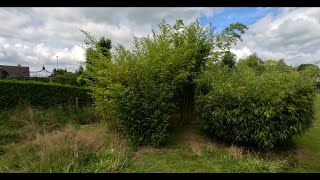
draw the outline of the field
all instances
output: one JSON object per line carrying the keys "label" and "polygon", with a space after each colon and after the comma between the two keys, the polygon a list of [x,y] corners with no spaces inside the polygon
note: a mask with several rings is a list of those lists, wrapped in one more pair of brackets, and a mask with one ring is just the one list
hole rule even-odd
{"label": "field", "polygon": [[243,172],[247,173],[254,172],[320,172],[320,94],[316,101],[316,120],[312,128],[300,137],[294,137],[292,142],[271,152],[263,152],[222,143],[207,137],[199,130],[199,124],[190,124],[174,128],[167,144],[158,148],[146,146],[135,148],[118,132],[109,128],[102,115],[91,107],[86,107],[79,109],[69,108],[65,109],[59,108],[41,109],[28,106],[9,110],[1,110],[0,115],[0,172],[149,172],[153,173],[170,172]]}

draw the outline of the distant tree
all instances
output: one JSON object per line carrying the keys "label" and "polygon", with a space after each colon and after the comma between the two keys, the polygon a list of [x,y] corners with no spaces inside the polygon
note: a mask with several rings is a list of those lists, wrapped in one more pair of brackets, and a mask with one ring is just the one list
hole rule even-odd
{"label": "distant tree", "polygon": [[242,66],[246,66],[255,70],[258,74],[262,73],[265,69],[264,65],[263,67],[263,63],[262,59],[257,56],[258,55],[254,53],[254,54],[251,55],[243,59],[240,59],[237,64],[237,68],[242,68]]}
{"label": "distant tree", "polygon": [[65,70],[61,69],[57,69],[55,68],[54,67],[53,72],[51,76],[61,75],[66,73],[67,72],[66,68]]}
{"label": "distant tree", "polygon": [[310,75],[308,76],[313,79],[313,80],[316,84],[317,89],[319,90],[320,88],[320,69],[317,65],[309,64],[303,64],[299,65],[297,69],[302,73]]}
{"label": "distant tree", "polygon": [[110,51],[112,47],[111,42],[111,40],[109,39],[104,38],[106,37],[101,37],[97,44],[99,47],[100,45],[100,49],[102,56],[103,54],[106,58],[110,59],[108,58],[111,58],[111,53]]}
{"label": "distant tree", "polygon": [[54,69],[52,74],[50,76],[52,80],[54,83],[67,84],[75,86],[76,86],[80,85],[77,83],[77,76],[79,76],[79,72],[77,73],[70,72],[65,69]]}
{"label": "distant tree", "polygon": [[297,67],[298,71],[300,71],[306,69],[308,67],[312,67],[316,69],[320,69],[319,68],[317,65],[311,64],[301,64]]}
{"label": "distant tree", "polygon": [[257,56],[258,55],[254,53],[254,54],[251,55],[244,59],[242,59],[238,62],[241,63],[246,64],[248,66],[252,68],[255,68],[259,66],[260,63],[261,65],[263,61],[262,60],[262,59]]}
{"label": "distant tree", "polygon": [[236,55],[229,51],[228,51],[223,55],[222,60],[223,65],[225,65],[229,67],[230,68],[231,68],[235,67],[236,61]]}
{"label": "distant tree", "polygon": [[81,64],[78,69],[77,69],[75,73],[78,75],[80,75],[84,72],[84,68]]}

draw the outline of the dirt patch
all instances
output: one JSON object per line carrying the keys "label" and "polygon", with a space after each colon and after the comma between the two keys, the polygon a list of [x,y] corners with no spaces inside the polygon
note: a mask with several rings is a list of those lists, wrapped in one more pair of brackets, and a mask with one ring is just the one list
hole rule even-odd
{"label": "dirt patch", "polygon": [[203,135],[197,133],[195,132],[189,131],[183,134],[183,138],[186,142],[186,145],[187,143],[189,149],[193,151],[193,152],[199,156],[201,156],[205,150],[210,149],[214,149],[218,146],[216,144],[209,139]]}
{"label": "dirt patch", "polygon": [[144,164],[144,160],[141,158],[140,153],[136,152],[134,154],[133,152],[133,157],[139,164],[143,165]]}
{"label": "dirt patch", "polygon": [[239,158],[241,158],[244,150],[243,149],[242,147],[238,147],[233,145],[228,148],[228,152],[231,156]]}
{"label": "dirt patch", "polygon": [[311,154],[307,151],[308,150],[300,146],[298,146],[295,151],[295,156],[297,160],[303,164],[308,162],[309,161],[309,157],[308,154]]}

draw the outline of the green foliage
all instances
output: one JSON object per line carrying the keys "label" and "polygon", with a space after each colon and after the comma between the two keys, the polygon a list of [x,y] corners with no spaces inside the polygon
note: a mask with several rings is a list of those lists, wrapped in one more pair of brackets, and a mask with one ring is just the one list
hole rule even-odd
{"label": "green foliage", "polygon": [[311,68],[309,67],[319,70],[319,67],[317,65],[311,64],[301,64],[297,67],[298,71],[306,70],[304,69],[309,68]]}
{"label": "green foliage", "polygon": [[222,60],[222,64],[228,66],[230,68],[236,67],[235,66],[236,62],[236,58],[235,54],[231,53],[233,52],[228,51],[223,55]]}
{"label": "green foliage", "polygon": [[61,69],[54,69],[52,74],[50,75],[52,83],[66,84],[74,86],[82,86],[84,83],[80,81],[78,83],[77,79],[84,71],[83,67],[81,66],[80,65],[78,69],[75,73],[67,71],[65,68],[65,70]]}
{"label": "green foliage", "polygon": [[122,45],[116,46],[113,56],[106,56],[103,52],[103,47],[110,48],[104,40],[96,41],[88,32],[82,31],[86,36],[85,44],[89,45],[86,50],[86,70],[84,74],[83,79],[89,86],[92,89],[97,107],[101,108],[118,119],[118,122],[128,135],[135,145],[147,144],[157,146],[165,142],[168,136],[168,128],[171,123],[170,120],[177,110],[177,99],[183,95],[186,89],[193,88],[193,80],[208,63],[215,60],[216,50],[227,49],[238,40],[246,27],[240,23],[232,24],[220,34],[215,34],[212,27],[202,26],[198,21],[186,26],[182,20],[178,20],[172,27],[163,20],[159,26],[160,32],[152,31],[152,35],[144,38],[134,38],[132,50],[126,50]]}
{"label": "green foliage", "polygon": [[92,103],[92,99],[89,94],[89,90],[68,85],[64,85],[56,84],[27,81],[2,80],[0,83],[0,108],[16,107],[21,103],[29,103],[33,106],[42,106],[46,107],[58,105],[67,105],[74,104],[76,97],[79,97],[79,106],[87,105]]}
{"label": "green foliage", "polygon": [[238,67],[245,66],[249,67],[253,69],[259,73],[260,73],[264,70],[263,61],[255,54],[253,54],[244,59],[240,59],[237,65]]}
{"label": "green foliage", "polygon": [[245,30],[249,28],[243,24],[238,22],[237,23],[231,24],[226,28],[219,34],[216,37],[216,43],[218,48],[224,51],[227,50],[229,50],[232,45],[236,44],[237,41],[242,41],[241,36],[241,34],[244,34]]}
{"label": "green foliage", "polygon": [[97,72],[100,69],[106,68],[105,63],[109,63],[111,59],[111,52],[112,44],[110,39],[106,39],[105,37],[101,37],[99,41],[98,41],[92,36],[87,32],[83,30],[79,30],[85,34],[86,38],[84,42],[88,46],[85,48],[86,56],[86,62],[85,60],[86,69],[81,71],[81,73],[77,78],[77,83],[83,86],[86,85],[90,85],[90,83],[95,82],[95,77],[97,77]]}
{"label": "green foliage", "polygon": [[306,73],[301,73],[287,66],[284,66],[283,61],[274,61],[262,62],[255,56],[251,56],[239,63],[235,71],[230,71],[225,67],[222,68],[216,65],[213,65],[205,71],[197,81],[197,96],[196,100],[197,108],[197,112],[206,132],[213,136],[235,143],[257,146],[263,149],[273,149],[277,143],[288,141],[293,135],[301,135],[306,129],[310,127],[313,121],[314,111],[314,101],[315,93],[313,83]]}
{"label": "green foliage", "polygon": [[48,77],[22,77],[16,78],[16,77],[14,78],[6,78],[6,80],[14,80],[25,81],[29,81],[44,82],[48,83],[50,82],[50,78]]}
{"label": "green foliage", "polygon": [[311,64],[300,64],[302,65],[298,66],[298,70],[302,73],[303,73],[309,76],[312,81],[314,82],[315,86],[318,91],[320,90],[320,68],[318,66]]}
{"label": "green foliage", "polygon": [[106,39],[103,37],[102,36],[97,44],[101,49],[101,54],[105,56],[107,58],[111,58],[111,53],[110,51],[112,47],[111,42],[111,40],[110,39]]}
{"label": "green foliage", "polygon": [[212,41],[213,37],[212,30],[203,28],[198,22],[185,26],[182,21],[178,20],[176,24],[172,27],[164,21],[159,26],[161,31],[157,32],[153,31],[151,37],[137,39],[135,37],[132,50],[127,50],[121,46],[116,47],[112,61],[101,54],[92,37],[87,37],[87,42],[92,42],[91,48],[87,49],[86,54],[91,63],[86,67],[90,68],[91,76],[93,80],[89,81],[91,87],[93,91],[97,106],[101,107],[105,107],[106,111],[114,111],[122,127],[127,133],[132,141],[137,145],[146,144],[157,146],[165,142],[168,136],[168,127],[170,124],[170,119],[176,111],[176,99],[182,92],[183,87],[191,83],[193,77],[205,63],[209,56],[213,47]]}

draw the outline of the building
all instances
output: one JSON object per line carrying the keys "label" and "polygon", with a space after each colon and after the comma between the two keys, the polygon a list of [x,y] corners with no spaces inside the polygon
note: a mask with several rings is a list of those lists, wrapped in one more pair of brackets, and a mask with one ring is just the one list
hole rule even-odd
{"label": "building", "polygon": [[46,70],[44,65],[43,64],[42,70],[38,71],[34,71],[30,72],[30,76],[35,77],[43,77],[41,78],[45,77],[49,77],[52,73]]}
{"label": "building", "polygon": [[22,66],[19,64],[18,66],[14,66],[0,65],[0,79],[11,78],[30,77],[30,74],[29,67],[26,67]]}

